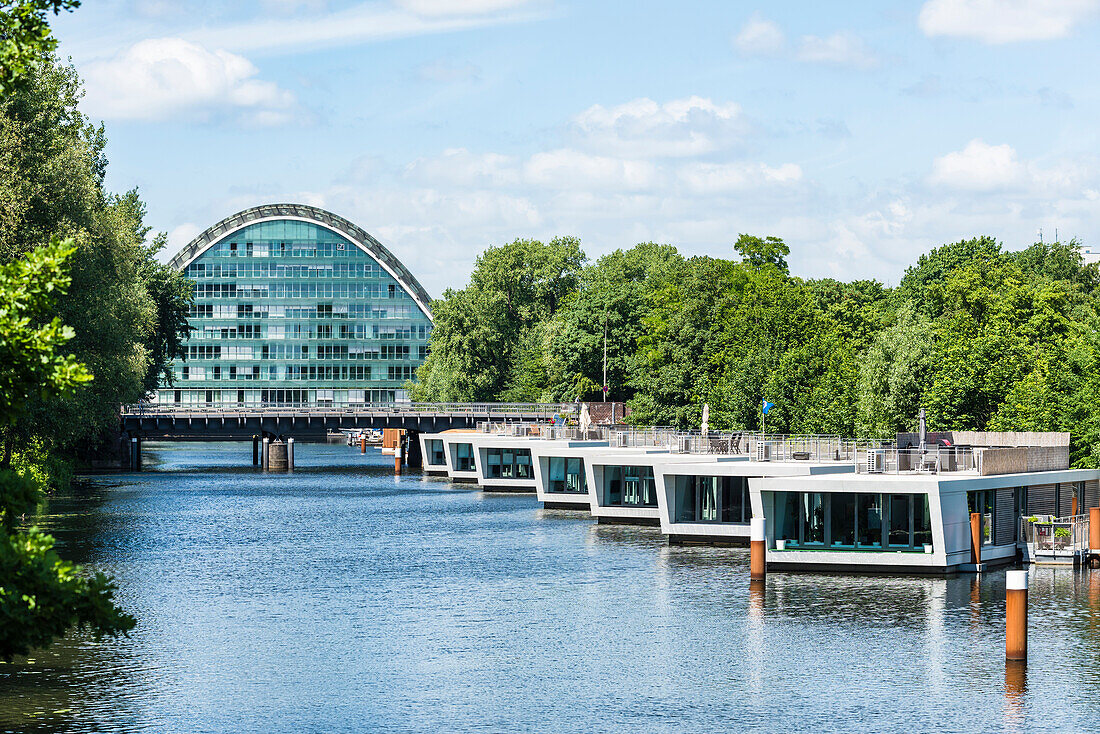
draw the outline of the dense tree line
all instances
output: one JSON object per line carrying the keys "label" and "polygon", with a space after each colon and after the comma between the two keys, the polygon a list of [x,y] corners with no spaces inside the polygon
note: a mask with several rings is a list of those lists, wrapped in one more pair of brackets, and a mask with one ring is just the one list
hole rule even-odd
{"label": "dense tree line", "polygon": [[84,627],[98,635],[125,632],[136,622],[114,605],[112,581],[102,574],[88,575],[53,551],[53,539],[33,525],[45,490],[66,483],[73,465],[112,453],[118,443],[119,406],[139,400],[154,388],[187,337],[191,287],[181,274],[156,261],[166,237],[152,237],[144,222],[145,207],[136,190],[115,195],[104,188],[106,132],[80,113],[81,84],[74,70],[50,55],[56,44],[47,24],[49,13],[76,7],[76,0],[25,0],[0,4],[0,660],[44,646],[73,627]]}
{"label": "dense tree line", "polygon": [[762,398],[775,404],[766,426],[769,431],[881,437],[912,428],[922,406],[934,428],[964,430],[1070,430],[1075,465],[1091,466],[1100,461],[1100,340],[1097,336],[1100,276],[1096,265],[1083,265],[1077,243],[1038,243],[1016,253],[985,237],[944,245],[919,258],[894,289],[875,281],[804,280],[788,273],[788,246],[778,238],[741,235],[733,246],[738,258],[684,257],[671,246],[645,243],[587,262],[576,239],[562,237],[545,244],[527,239],[484,251],[466,288],[448,291],[433,304],[436,324],[427,358],[413,387],[417,400],[595,400],[602,394],[605,342],[609,399],[629,401],[635,423],[697,427],[703,403],[710,403],[710,423],[714,428],[759,429]]}

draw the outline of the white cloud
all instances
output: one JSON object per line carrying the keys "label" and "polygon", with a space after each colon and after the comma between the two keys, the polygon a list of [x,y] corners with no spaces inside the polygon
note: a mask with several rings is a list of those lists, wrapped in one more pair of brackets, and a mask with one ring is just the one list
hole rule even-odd
{"label": "white cloud", "polygon": [[398,5],[406,9],[423,16],[440,16],[477,15],[514,9],[531,4],[532,0],[398,0]]}
{"label": "white cloud", "polygon": [[693,156],[709,153],[728,146],[745,131],[739,104],[733,103],[717,103],[708,98],[692,96],[660,104],[649,98],[640,98],[612,107],[594,105],[574,118],[574,125],[584,144],[597,150],[636,158]]}
{"label": "white cloud", "polygon": [[189,243],[205,229],[192,222],[185,222],[174,227],[167,233],[167,244],[165,248],[158,257],[166,262],[173,255]]}
{"label": "white cloud", "polygon": [[322,47],[329,51],[335,47],[479,28],[500,24],[518,22],[540,17],[538,8],[543,3],[520,2],[516,0],[408,0],[398,6],[373,2],[362,2],[333,12],[303,14],[291,17],[269,17],[237,24],[204,29],[188,34],[188,38],[208,47],[281,54]]}
{"label": "white cloud", "polygon": [[786,39],[783,31],[775,22],[765,19],[756,13],[744,26],[734,39],[734,44],[740,53],[751,56],[758,55],[776,55],[785,49]]}
{"label": "white cloud", "polygon": [[1018,160],[1016,152],[1009,144],[990,145],[979,139],[973,139],[963,150],[949,153],[934,160],[932,172],[929,179],[931,183],[952,188],[985,191],[1010,187],[1023,181],[1025,170]]}
{"label": "white cloud", "polygon": [[848,32],[838,32],[824,38],[811,35],[803,36],[800,41],[796,59],[804,62],[846,66],[862,69],[868,69],[877,66],[879,61],[876,55],[860,37]]}
{"label": "white cloud", "polygon": [[618,189],[636,190],[652,186],[656,179],[656,168],[650,162],[593,155],[570,149],[560,149],[552,151],[534,154],[525,163],[523,169],[525,180],[532,185],[564,189]]}
{"label": "white cloud", "polygon": [[995,44],[1031,40],[1050,40],[1067,36],[1074,26],[1096,15],[1100,8],[1100,0],[928,0],[921,9],[918,19],[919,28],[928,36],[952,36],[978,39],[986,43]]}
{"label": "white cloud", "polygon": [[799,182],[802,178],[802,168],[796,164],[789,163],[774,167],[759,163],[742,162],[729,164],[702,162],[694,162],[681,167],[677,175],[693,192],[701,194],[712,194],[775,185],[787,185]]}
{"label": "white cloud", "polygon": [[476,154],[462,148],[445,150],[440,156],[418,158],[406,167],[404,173],[406,179],[428,185],[438,185],[442,183],[463,187],[499,187],[516,185],[521,181],[519,161],[515,157],[492,153]]}
{"label": "white cloud", "polygon": [[249,123],[263,125],[284,123],[292,117],[295,105],[294,95],[273,83],[256,79],[257,69],[247,58],[222,50],[210,50],[176,37],[141,41],[113,58],[89,63],[82,70],[87,86],[86,109],[91,116],[112,119],[162,120],[182,114],[202,117],[228,112]]}

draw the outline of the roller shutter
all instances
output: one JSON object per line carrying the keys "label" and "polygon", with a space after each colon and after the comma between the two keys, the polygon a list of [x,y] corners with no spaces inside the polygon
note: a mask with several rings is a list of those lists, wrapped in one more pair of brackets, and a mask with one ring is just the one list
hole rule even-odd
{"label": "roller shutter", "polygon": [[1082,510],[1095,507],[1100,507],[1100,481],[1096,480],[1089,480],[1085,482],[1084,503]]}
{"label": "roller shutter", "polygon": [[1015,511],[1015,491],[1012,487],[996,490],[995,501],[994,536],[993,541],[995,545],[1003,545],[1015,542],[1017,521]]}
{"label": "roller shutter", "polygon": [[1028,505],[1027,509],[1030,515],[1053,515],[1057,514],[1057,509],[1055,506],[1055,484],[1042,484],[1040,485],[1031,485],[1028,489]]}

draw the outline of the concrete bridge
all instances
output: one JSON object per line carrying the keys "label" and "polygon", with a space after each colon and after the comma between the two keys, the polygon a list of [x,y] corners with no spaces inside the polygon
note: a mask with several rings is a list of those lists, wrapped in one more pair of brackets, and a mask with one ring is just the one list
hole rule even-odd
{"label": "concrete bridge", "polygon": [[404,403],[319,406],[286,406],[219,404],[176,405],[148,404],[123,406],[120,417],[120,436],[125,445],[121,453],[123,468],[140,468],[140,450],[143,439],[201,441],[293,438],[297,440],[322,440],[339,429],[392,428],[407,430],[410,449],[419,450],[416,434],[458,428],[474,428],[480,422],[527,422],[546,421],[557,415],[574,413],[575,404],[534,403]]}

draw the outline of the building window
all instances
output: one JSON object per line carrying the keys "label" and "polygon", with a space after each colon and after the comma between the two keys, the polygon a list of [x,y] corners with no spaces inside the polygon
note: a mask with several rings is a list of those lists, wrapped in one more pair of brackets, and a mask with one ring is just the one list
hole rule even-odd
{"label": "building window", "polygon": [[485,470],[486,478],[501,479],[532,479],[531,464],[531,455],[529,449],[511,449],[489,448],[485,452],[486,465]]}
{"label": "building window", "polygon": [[455,471],[466,472],[471,472],[475,471],[472,445],[468,443],[458,443],[456,444],[451,444],[452,450],[452,454],[454,455]]}
{"label": "building window", "polygon": [[982,545],[992,544],[994,536],[996,493],[993,489],[967,493],[968,509],[970,513],[980,513],[981,517],[981,525]]}
{"label": "building window", "polygon": [[932,543],[931,520],[927,494],[814,493],[810,492],[778,492],[773,495],[774,518],[776,538],[785,540],[790,548],[826,548],[840,550],[880,550],[923,551],[923,545]]}
{"label": "building window", "polygon": [[444,452],[443,441],[440,439],[428,439],[425,441],[428,455],[428,464],[434,466],[445,466],[446,460]]}
{"label": "building window", "polygon": [[582,459],[573,457],[548,457],[548,482],[547,491],[555,493],[587,493],[587,487]]}
{"label": "building window", "polygon": [[657,500],[653,472],[651,467],[624,466],[604,466],[603,506],[657,507]]}
{"label": "building window", "polygon": [[674,498],[673,505],[676,522],[744,523],[750,521],[751,511],[748,495],[747,477],[676,476],[674,483]]}

